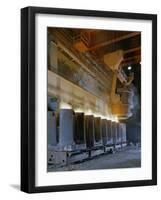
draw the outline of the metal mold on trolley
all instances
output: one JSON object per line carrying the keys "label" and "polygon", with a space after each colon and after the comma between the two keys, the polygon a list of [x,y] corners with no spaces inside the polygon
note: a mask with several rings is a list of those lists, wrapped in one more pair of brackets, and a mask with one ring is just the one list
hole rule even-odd
{"label": "metal mold on trolley", "polygon": [[113,122],[110,120],[105,119],[101,119],[101,117],[95,117],[92,115],[86,115],[82,112],[77,114],[73,109],[60,109],[58,114],[54,111],[48,111],[48,165],[54,165],[58,167],[71,164],[72,163],[79,162],[99,156],[103,154],[112,152],[116,149],[121,148],[126,145],[126,131],[125,124],[121,123]]}

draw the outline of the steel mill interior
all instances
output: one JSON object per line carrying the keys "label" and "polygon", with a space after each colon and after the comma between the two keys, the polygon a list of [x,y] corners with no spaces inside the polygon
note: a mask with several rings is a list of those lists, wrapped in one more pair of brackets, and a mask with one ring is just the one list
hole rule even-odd
{"label": "steel mill interior", "polygon": [[[139,154],[138,158],[140,164],[141,140],[141,32],[112,30],[83,29],[47,27],[48,83],[47,134],[47,171],[53,171],[69,169],[69,166],[78,166],[71,169],[92,169],[85,164],[92,161],[94,167],[95,162],[101,166],[95,168],[108,168],[108,162],[101,167],[102,157],[105,161],[111,153],[110,159],[119,159],[119,155],[115,158],[115,154],[122,152],[126,152],[130,156],[131,148]],[[126,167],[127,160],[125,160],[125,166],[122,164],[117,168]],[[132,167],[138,167],[134,161]]]}

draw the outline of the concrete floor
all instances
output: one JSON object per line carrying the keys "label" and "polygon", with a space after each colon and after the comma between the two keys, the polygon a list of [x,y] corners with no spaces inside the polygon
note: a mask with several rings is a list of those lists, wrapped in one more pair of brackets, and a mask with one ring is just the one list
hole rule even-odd
{"label": "concrete floor", "polygon": [[99,155],[101,156],[96,157],[91,160],[88,160],[80,163],[74,164],[56,169],[52,166],[51,165],[48,169],[48,172],[57,171],[62,171],[81,170],[86,170],[103,169],[107,169],[124,168],[128,168],[141,167],[141,151],[140,147],[129,146],[127,147],[122,148],[124,149],[119,150],[113,154]]}

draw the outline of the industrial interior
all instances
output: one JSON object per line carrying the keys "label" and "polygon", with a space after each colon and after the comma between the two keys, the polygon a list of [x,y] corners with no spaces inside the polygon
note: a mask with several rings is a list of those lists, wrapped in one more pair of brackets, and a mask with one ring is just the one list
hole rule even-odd
{"label": "industrial interior", "polygon": [[[48,27],[47,31],[48,67],[48,111],[47,136],[48,140],[47,149],[47,171],[51,171],[101,169],[128,167],[139,167],[141,163],[140,153],[141,149],[141,32],[112,30],[83,29],[69,28],[62,28]],[[130,165],[127,165],[128,161],[127,156],[132,159],[132,149],[137,157],[132,160]],[[112,165],[116,160],[119,161],[119,154],[121,159],[123,159],[121,164],[117,166]],[[137,160],[137,164],[133,161]]]}

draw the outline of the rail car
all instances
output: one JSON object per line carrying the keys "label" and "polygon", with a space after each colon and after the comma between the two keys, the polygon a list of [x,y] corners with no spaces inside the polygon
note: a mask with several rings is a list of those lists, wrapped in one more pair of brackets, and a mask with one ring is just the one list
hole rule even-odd
{"label": "rail car", "polygon": [[112,122],[111,120],[103,119],[99,118],[101,117],[96,117],[92,115],[86,115],[82,112],[83,113],[76,113],[71,109],[60,109],[59,115],[53,111],[48,111],[48,128],[47,132],[48,144],[48,165],[62,166],[91,159],[97,156],[112,152],[127,145],[126,136],[126,123]]}

